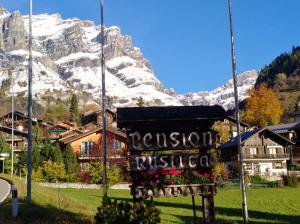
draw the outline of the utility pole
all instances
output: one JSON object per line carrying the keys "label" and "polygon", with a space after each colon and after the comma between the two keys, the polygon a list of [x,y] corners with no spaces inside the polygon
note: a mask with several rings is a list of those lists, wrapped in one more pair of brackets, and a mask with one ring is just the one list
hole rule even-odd
{"label": "utility pole", "polygon": [[11,115],[12,123],[12,130],[11,128],[12,133],[10,134],[12,134],[11,143],[11,177],[13,176],[14,162],[14,83],[13,72],[11,72],[11,76],[12,82],[11,86],[12,96],[12,100],[11,98],[12,104],[11,102],[12,110],[12,117]]}
{"label": "utility pole", "polygon": [[245,187],[245,180],[243,162],[243,158],[241,142],[240,121],[239,107],[238,94],[237,84],[236,69],[235,51],[234,44],[233,24],[232,21],[232,0],[228,0],[229,18],[230,26],[231,52],[232,72],[234,89],[235,107],[235,111],[237,130],[238,149],[239,155],[240,177],[242,189],[242,202],[243,214],[244,224],[248,224],[249,219],[248,214],[247,203]]}
{"label": "utility pole", "polygon": [[32,72],[33,74],[32,67],[32,0],[29,0],[29,57],[28,78],[28,149],[27,170],[27,204],[30,205],[31,203],[31,185],[32,165]]}
{"label": "utility pole", "polygon": [[105,74],[105,63],[104,46],[105,42],[104,41],[104,0],[100,0],[101,10],[101,61],[102,81],[102,146],[103,166],[103,191],[104,197],[107,197],[107,172],[106,174],[107,166],[106,162],[107,158],[107,151],[106,130],[106,101]]}

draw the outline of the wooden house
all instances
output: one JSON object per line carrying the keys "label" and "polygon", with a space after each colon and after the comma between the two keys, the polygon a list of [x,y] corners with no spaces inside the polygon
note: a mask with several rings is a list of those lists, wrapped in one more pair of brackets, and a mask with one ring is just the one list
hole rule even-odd
{"label": "wooden house", "polygon": [[[74,152],[77,156],[81,169],[85,170],[89,163],[93,161],[101,160],[102,156],[102,127],[97,127],[92,130],[88,131],[72,136],[65,138],[59,139],[63,149],[69,144],[70,144]],[[112,128],[107,128],[107,152],[108,164],[124,163],[126,157],[124,156],[127,145],[126,135],[122,132]]]}
{"label": "wooden house", "polygon": [[[7,127],[11,127],[12,129],[12,122],[13,124],[14,122],[14,129],[15,129],[22,132],[27,132],[28,130],[28,118],[27,114],[24,113],[19,111],[14,111],[12,114],[12,112],[5,114],[0,117],[0,124]],[[33,128],[38,128],[40,136],[43,138],[48,138],[48,129],[50,129],[53,125],[40,119],[32,118],[32,124]],[[12,121],[12,117],[13,119],[13,123]]]}
{"label": "wooden house", "polygon": [[14,134],[12,139],[12,127],[0,126],[0,135],[3,140],[7,142],[10,146],[10,148],[12,144],[12,140],[13,140],[14,144],[14,152],[18,153],[18,152],[27,150],[28,142],[28,133],[15,129],[13,130]]}
{"label": "wooden house", "polygon": [[[287,173],[287,162],[291,159],[289,147],[293,145],[293,142],[283,137],[268,129],[264,128],[265,129],[257,129],[243,133],[241,135],[242,148],[243,162],[245,169],[250,175],[271,176],[279,176]],[[221,153],[221,157],[226,166],[227,170],[232,170],[234,166],[239,159],[239,156],[237,144],[237,136],[220,146]]]}
{"label": "wooden house", "polygon": [[300,170],[300,121],[291,123],[276,125],[272,126],[268,126],[267,128],[280,135],[286,138],[295,143],[292,147],[291,149],[291,153],[290,168],[292,169],[296,169]]}
{"label": "wooden house", "polygon": [[[98,126],[102,126],[102,114],[101,110],[96,110],[98,111],[90,111],[82,114],[81,119],[81,124],[82,126],[86,126],[89,124],[95,124]],[[108,109],[106,109],[106,122],[108,127],[112,127],[116,128],[116,114],[112,111]]]}

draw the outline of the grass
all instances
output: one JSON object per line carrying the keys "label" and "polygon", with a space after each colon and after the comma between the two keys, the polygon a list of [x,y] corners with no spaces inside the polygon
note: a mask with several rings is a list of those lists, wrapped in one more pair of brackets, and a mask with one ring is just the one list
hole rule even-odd
{"label": "grass", "polygon": [[[42,187],[33,183],[32,197],[33,205],[28,209],[24,201],[25,195],[25,186],[24,179],[12,178],[19,188],[20,208],[20,217],[15,220],[10,220],[10,199],[6,200],[5,203],[0,205],[0,223],[93,223],[93,217],[96,212],[96,208],[101,204],[102,192],[99,190],[77,189],[60,189],[60,190]],[[247,191],[249,213],[251,223],[300,223],[300,188],[263,188],[261,189],[252,189]],[[239,189],[220,189],[215,198],[215,203],[218,223],[242,223],[241,210],[241,193]],[[162,223],[192,223],[192,201],[191,197],[180,197],[176,198],[162,198],[154,199],[161,212]],[[110,190],[108,195],[112,198],[130,201],[132,201],[128,191],[124,190]],[[201,198],[196,196],[197,214],[200,223],[202,215],[201,210]]]}

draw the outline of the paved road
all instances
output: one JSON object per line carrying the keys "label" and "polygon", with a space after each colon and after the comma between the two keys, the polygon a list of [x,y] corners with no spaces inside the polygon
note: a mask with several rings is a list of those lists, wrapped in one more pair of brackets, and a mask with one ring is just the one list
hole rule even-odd
{"label": "paved road", "polygon": [[2,203],[6,198],[9,195],[10,191],[10,184],[4,180],[0,179],[0,203]]}

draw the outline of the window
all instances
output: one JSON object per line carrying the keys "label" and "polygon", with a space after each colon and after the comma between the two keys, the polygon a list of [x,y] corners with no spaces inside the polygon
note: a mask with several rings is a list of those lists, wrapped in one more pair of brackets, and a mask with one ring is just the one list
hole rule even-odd
{"label": "window", "polygon": [[89,155],[91,150],[96,144],[96,143],[92,141],[89,141],[85,142],[81,142],[81,155]]}
{"label": "window", "polygon": [[247,163],[244,165],[245,169],[246,170],[252,170],[252,164],[251,163]]}
{"label": "window", "polygon": [[250,155],[257,155],[257,148],[250,148]]}
{"label": "window", "polygon": [[121,149],[121,142],[117,140],[114,140],[114,149],[119,150]]}
{"label": "window", "polygon": [[276,169],[280,169],[284,167],[283,166],[281,162],[275,162],[275,167]]}
{"label": "window", "polygon": [[269,148],[269,154],[276,155],[276,148]]}

